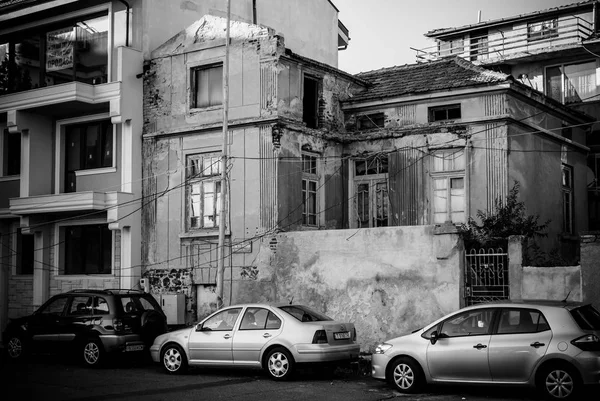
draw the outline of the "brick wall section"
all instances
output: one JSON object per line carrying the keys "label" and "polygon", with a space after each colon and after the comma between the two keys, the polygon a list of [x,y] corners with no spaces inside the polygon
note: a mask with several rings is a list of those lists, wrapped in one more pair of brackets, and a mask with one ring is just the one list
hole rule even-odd
{"label": "brick wall section", "polygon": [[598,309],[600,309],[600,232],[594,232],[581,235],[581,250],[580,248],[581,257],[580,262],[582,270],[583,292],[583,302],[590,302]]}

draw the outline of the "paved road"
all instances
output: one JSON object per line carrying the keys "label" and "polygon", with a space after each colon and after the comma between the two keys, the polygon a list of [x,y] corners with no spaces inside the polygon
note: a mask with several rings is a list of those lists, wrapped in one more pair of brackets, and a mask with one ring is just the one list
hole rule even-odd
{"label": "paved road", "polygon": [[72,362],[59,361],[44,355],[28,363],[14,364],[5,362],[0,369],[0,376],[3,401],[24,401],[29,400],[56,401],[60,400],[75,401],[142,400],[146,401],[205,400],[238,400],[242,401],[267,400],[326,400],[337,401],[360,400],[371,401],[392,399],[434,401],[446,400],[451,401],[472,401],[491,400],[495,401],[540,400],[535,393],[523,389],[487,388],[462,388],[450,387],[428,388],[426,393],[414,396],[406,396],[395,391],[387,385],[350,369],[339,369],[332,373],[317,372],[305,370],[299,372],[293,380],[286,382],[274,382],[259,370],[223,369],[193,369],[181,376],[169,376],[157,366],[147,361],[116,360],[107,367],[96,369],[88,369]]}

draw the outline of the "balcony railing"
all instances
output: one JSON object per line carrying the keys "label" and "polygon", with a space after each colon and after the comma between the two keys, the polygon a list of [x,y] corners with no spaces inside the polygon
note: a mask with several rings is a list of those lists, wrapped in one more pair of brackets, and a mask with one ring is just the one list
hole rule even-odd
{"label": "balcony railing", "polygon": [[526,25],[522,28],[502,30],[489,30],[488,34],[469,37],[467,36],[456,37],[451,40],[439,40],[435,46],[422,49],[416,49],[416,62],[425,62],[438,60],[446,57],[457,56],[467,59],[477,64],[489,64],[499,62],[505,59],[519,58],[533,54],[547,52],[549,47],[574,45],[580,43],[591,36],[593,32],[593,23],[579,17],[569,16]]}

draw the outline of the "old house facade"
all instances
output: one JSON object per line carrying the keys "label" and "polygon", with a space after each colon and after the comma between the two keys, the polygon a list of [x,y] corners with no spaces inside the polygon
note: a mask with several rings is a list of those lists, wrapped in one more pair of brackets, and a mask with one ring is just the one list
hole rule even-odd
{"label": "old house facade", "polygon": [[[596,0],[588,0],[568,5],[500,19],[480,22],[466,26],[436,29],[424,35],[436,41],[435,46],[417,51],[417,61],[424,62],[451,56],[458,56],[490,69],[510,74],[522,83],[572,108],[592,116],[596,122],[588,125],[587,145],[590,149],[587,161],[588,168],[585,181],[580,184],[587,188],[588,210],[590,230],[600,230],[600,138],[600,20],[600,3]],[[566,227],[564,231],[566,237],[576,232]]]}

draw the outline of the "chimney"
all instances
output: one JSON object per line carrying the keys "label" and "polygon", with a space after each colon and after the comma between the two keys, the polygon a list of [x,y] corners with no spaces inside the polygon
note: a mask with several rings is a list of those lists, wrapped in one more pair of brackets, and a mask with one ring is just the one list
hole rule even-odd
{"label": "chimney", "polygon": [[481,18],[482,12],[480,9],[478,12],[478,18],[477,22],[479,23],[481,22]]}

